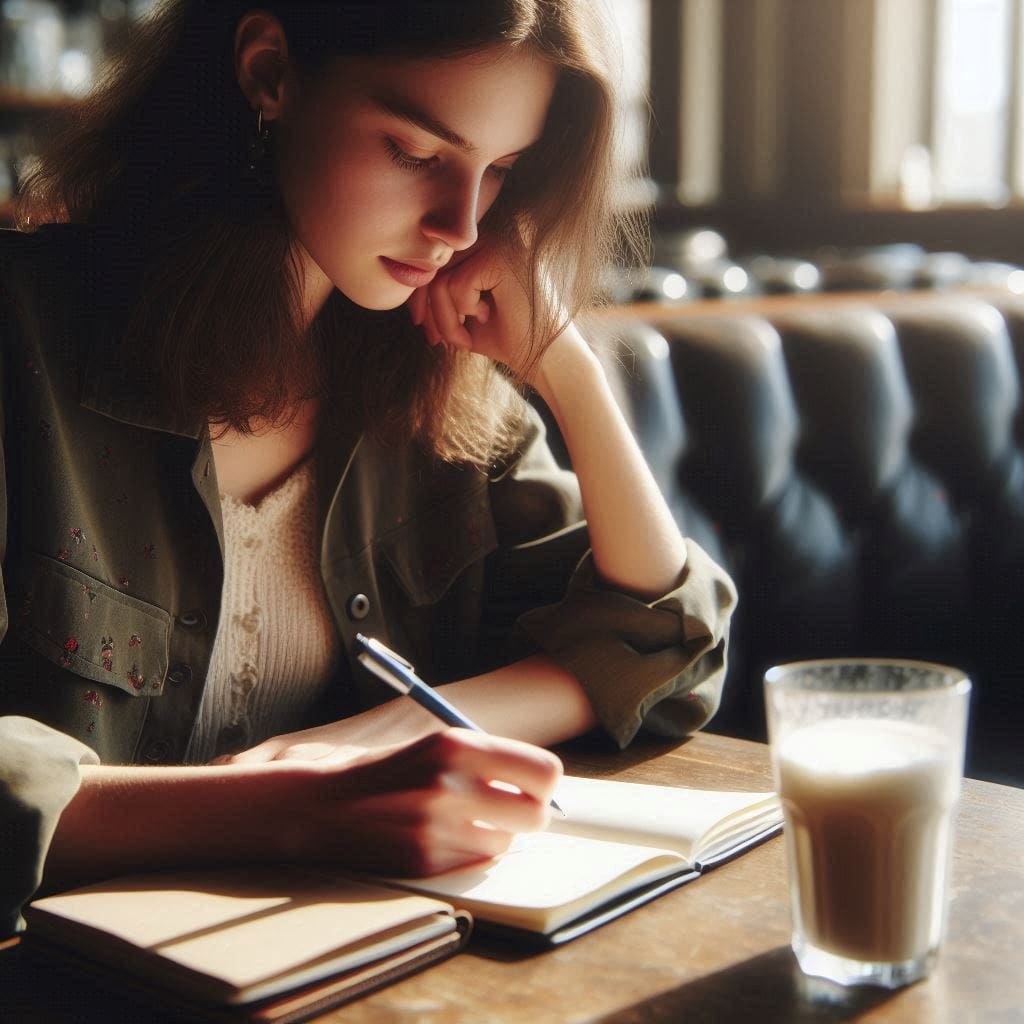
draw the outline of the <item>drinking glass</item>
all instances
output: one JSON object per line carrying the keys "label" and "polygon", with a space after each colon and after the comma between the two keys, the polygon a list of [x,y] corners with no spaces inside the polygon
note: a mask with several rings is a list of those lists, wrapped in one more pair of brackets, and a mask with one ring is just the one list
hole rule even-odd
{"label": "drinking glass", "polygon": [[835,659],[773,666],[765,675],[765,696],[775,784],[783,806],[793,926],[792,945],[802,971],[846,985],[871,984],[894,989],[929,975],[934,966],[944,933],[955,811],[959,797],[971,682],[961,670],[943,665],[892,659]]}

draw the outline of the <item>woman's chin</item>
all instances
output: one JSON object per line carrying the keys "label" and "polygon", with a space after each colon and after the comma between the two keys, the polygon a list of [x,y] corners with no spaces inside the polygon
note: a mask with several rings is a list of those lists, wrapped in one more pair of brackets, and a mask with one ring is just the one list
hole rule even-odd
{"label": "woman's chin", "polygon": [[366,285],[354,287],[350,289],[338,288],[351,302],[369,311],[387,311],[396,309],[405,304],[413,293],[414,289],[394,283],[390,286],[386,285]]}

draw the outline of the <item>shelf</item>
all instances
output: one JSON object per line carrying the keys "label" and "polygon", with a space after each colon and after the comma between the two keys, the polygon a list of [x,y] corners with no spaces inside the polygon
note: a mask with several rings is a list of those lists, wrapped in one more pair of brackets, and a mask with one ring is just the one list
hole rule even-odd
{"label": "shelf", "polygon": [[0,85],[0,113],[39,114],[54,112],[68,108],[74,104],[74,98],[58,93],[35,93]]}

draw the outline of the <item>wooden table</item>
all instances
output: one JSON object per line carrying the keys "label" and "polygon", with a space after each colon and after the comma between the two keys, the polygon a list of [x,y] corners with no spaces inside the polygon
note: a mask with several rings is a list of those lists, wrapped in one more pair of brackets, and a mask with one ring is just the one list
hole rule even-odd
{"label": "wooden table", "polygon": [[[539,1024],[583,1021],[700,1024],[793,1024],[855,1020],[899,1024],[1004,1024],[1024,1020],[1024,791],[967,779],[959,819],[949,930],[938,970],[930,979],[895,993],[849,990],[802,976],[789,949],[789,915],[783,840],[775,839],[690,884],[562,948],[541,954],[503,959],[475,949],[317,1019],[323,1022],[376,1024]],[[649,743],[622,754],[577,745],[564,757],[571,773],[717,789],[763,789],[771,786],[766,746],[708,734],[677,746]],[[41,977],[19,961],[17,948],[0,952],[0,1019],[10,1024],[88,1022],[164,1023],[158,1010],[106,996],[80,981],[71,989],[56,976]]]}

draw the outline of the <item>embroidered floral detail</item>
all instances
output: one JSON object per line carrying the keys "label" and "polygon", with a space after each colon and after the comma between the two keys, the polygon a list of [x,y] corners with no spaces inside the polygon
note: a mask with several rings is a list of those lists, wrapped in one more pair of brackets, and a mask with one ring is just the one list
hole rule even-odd
{"label": "embroidered floral detail", "polygon": [[259,605],[255,605],[250,611],[242,615],[234,615],[233,620],[234,624],[239,627],[246,633],[251,635],[256,633],[260,627],[260,609]]}
{"label": "embroidered floral detail", "polygon": [[78,651],[79,646],[79,642],[76,637],[71,636],[66,639],[63,644],[63,650],[61,656],[61,664],[63,668],[69,668],[72,662],[73,655]]}
{"label": "embroidered floral detail", "polygon": [[84,696],[85,701],[97,707],[102,706],[103,702],[102,694],[94,690],[89,690]]}
{"label": "embroidered floral detail", "polygon": [[135,647],[140,646],[142,642],[141,637],[137,634],[132,634],[129,640],[129,647]]}
{"label": "embroidered floral detail", "polygon": [[40,372],[33,359],[27,359],[25,363],[25,368],[34,376],[39,376]]}
{"label": "embroidered floral detail", "polygon": [[128,588],[130,582],[127,576],[122,575],[118,577],[118,581],[121,586],[125,588]]}
{"label": "embroidered floral detail", "polygon": [[155,557],[155,545],[151,543],[149,544],[145,544],[142,549],[143,556],[148,559],[151,559]]}
{"label": "embroidered floral detail", "polygon": [[93,561],[98,561],[98,552],[96,547],[93,544],[91,547],[91,555]]}
{"label": "embroidered floral detail", "polygon": [[144,677],[138,672],[135,664],[133,664],[132,668],[128,671],[127,676],[129,682],[132,687],[137,690],[141,690],[144,685]]}
{"label": "embroidered floral detail", "polygon": [[39,425],[40,435],[44,441],[52,440],[54,432],[53,427],[49,422],[44,419],[41,419]]}
{"label": "embroidered floral detail", "polygon": [[82,530],[78,527],[72,527],[70,531],[72,538],[77,545],[81,545],[86,539]]}
{"label": "embroidered floral detail", "polygon": [[62,561],[66,561],[70,554],[69,550],[66,548],[60,548],[57,553],[57,558]]}
{"label": "embroidered floral detail", "polygon": [[101,640],[101,663],[103,668],[108,671],[112,671],[113,664],[112,661],[114,642],[113,637],[103,637]]}
{"label": "embroidered floral detail", "polygon": [[96,724],[95,719],[89,723],[86,729],[86,733],[90,734],[94,733]]}

